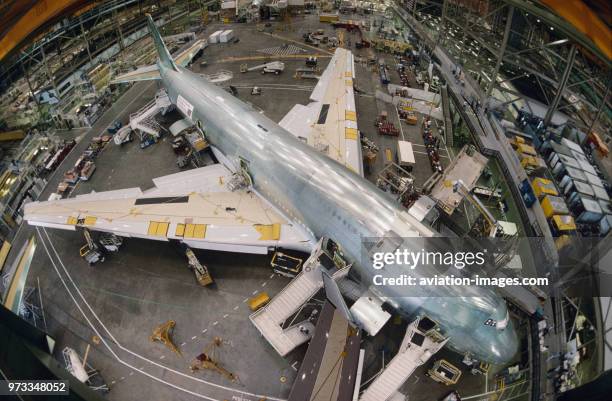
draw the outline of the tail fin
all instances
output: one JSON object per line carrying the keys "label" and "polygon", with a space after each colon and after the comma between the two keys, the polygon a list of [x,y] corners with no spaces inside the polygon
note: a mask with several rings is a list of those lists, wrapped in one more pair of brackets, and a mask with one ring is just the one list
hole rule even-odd
{"label": "tail fin", "polygon": [[147,14],[147,17],[149,30],[153,38],[154,44],[158,54],[160,67],[168,69],[172,69],[178,72],[178,69],[171,56],[163,41],[157,28],[150,14]]}

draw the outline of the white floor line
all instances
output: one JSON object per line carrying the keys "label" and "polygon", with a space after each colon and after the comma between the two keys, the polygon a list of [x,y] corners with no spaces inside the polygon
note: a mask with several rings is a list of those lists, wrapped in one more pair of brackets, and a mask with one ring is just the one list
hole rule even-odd
{"label": "white floor line", "polygon": [[[427,153],[426,152],[414,151],[413,149],[413,153],[427,155]],[[439,154],[439,157],[443,158],[447,158],[447,159],[450,157],[443,155]]]}
{"label": "white floor line", "polygon": [[40,237],[46,252],[52,264],[55,271],[67,292],[73,301],[78,310],[79,310],[91,328],[101,340],[101,341],[109,351],[120,363],[157,381],[200,398],[206,399],[212,401],[220,401],[220,400],[208,397],[186,389],[182,388],[134,367],[120,358],[108,344],[106,340],[95,327],[89,319],[81,307],[68,287],[65,280],[61,275],[58,268],[49,251],[43,237],[40,233],[38,226],[36,229]]}
{"label": "white floor line", "polygon": [[[126,348],[119,343],[93,310],[70,275],[52,242],[44,226],[42,230],[47,238],[50,246],[57,258],[63,270],[75,289],[79,296],[95,318],[113,341],[120,349],[128,353],[149,363],[159,367],[165,370],[206,385],[254,397],[267,397],[267,399],[275,401],[286,401],[282,399],[268,396],[259,395],[206,381],[186,374],[182,372],[169,368],[132,351]],[[118,357],[110,348],[104,339],[86,316],[79,305],[77,306],[91,327],[102,340],[118,361],[135,370],[141,371],[125,362]],[[55,264],[40,232],[39,227],[35,228],[44,243],[47,254],[51,260],[55,268]],[[196,394],[189,390],[180,388],[180,387],[170,383],[166,384],[176,388],[181,389],[186,392]],[[65,286],[75,304],[77,304],[74,297],[66,285]],[[203,398],[213,401],[219,401],[214,399],[197,394]],[[145,372],[140,372],[150,377],[154,376]],[[166,383],[164,380],[154,377],[158,381]],[[60,278],[64,284],[64,281],[60,275]],[[57,268],[56,271],[59,275]]]}
{"label": "white floor line", "polygon": [[405,141],[404,135],[402,127],[402,121],[399,116],[399,111],[398,113],[397,107],[394,107],[395,112],[398,120],[399,124],[400,133],[402,138],[402,141]]}

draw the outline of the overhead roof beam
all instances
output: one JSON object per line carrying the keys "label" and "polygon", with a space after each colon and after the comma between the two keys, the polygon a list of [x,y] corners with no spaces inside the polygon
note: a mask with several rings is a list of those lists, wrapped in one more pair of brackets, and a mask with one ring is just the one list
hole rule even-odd
{"label": "overhead roof beam", "polygon": [[15,23],[0,40],[0,61],[13,50],[30,35],[50,20],[60,16],[76,4],[83,0],[40,0]]}
{"label": "overhead roof beam", "polygon": [[609,60],[612,59],[612,35],[607,25],[582,1],[552,0],[540,0],[546,5],[568,22],[579,32],[589,38],[603,53]]}
{"label": "overhead roof beam", "polygon": [[[557,29],[590,51],[599,58],[609,67],[612,63],[612,44],[610,41],[610,30],[606,27],[602,30],[589,29],[588,24],[600,24],[604,24],[587,6],[580,2],[561,0],[542,0],[542,4],[546,4],[553,9],[555,13],[534,3],[521,0],[504,0],[505,2],[539,17],[544,21]],[[570,14],[575,13],[575,19],[571,19]],[[579,8],[571,10],[573,6]],[[593,32],[598,32],[595,37]],[[607,36],[607,43],[604,43]],[[583,11],[581,7],[586,8]]]}

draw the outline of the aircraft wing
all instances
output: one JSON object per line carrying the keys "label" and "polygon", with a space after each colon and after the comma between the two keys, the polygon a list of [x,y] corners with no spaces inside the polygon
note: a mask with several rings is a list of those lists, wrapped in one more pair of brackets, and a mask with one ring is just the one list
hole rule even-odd
{"label": "aircraft wing", "polygon": [[357,125],[356,112],[353,86],[354,72],[354,61],[352,53],[348,50],[339,47],[321,76],[310,97],[312,102],[305,106],[299,104],[294,106],[279,124],[290,132],[316,149],[363,176],[360,136]]}
{"label": "aircraft wing", "polygon": [[220,163],[154,179],[154,187],[143,192],[140,188],[133,188],[80,195],[73,198],[54,201],[32,202],[26,205],[24,218],[31,225],[71,230],[82,226],[94,231],[110,232],[125,237],[134,237],[164,241],[173,240],[181,241],[193,248],[220,250],[249,253],[267,253],[269,247],[282,247],[310,252],[310,238],[266,201],[253,191],[241,190],[232,191],[226,186],[234,174]]}
{"label": "aircraft wing", "polygon": [[[138,68],[138,69],[118,76],[111,80],[112,84],[120,83],[124,83],[138,81],[153,80],[157,80],[161,79],[159,73],[158,66],[154,64]],[[207,41],[204,39],[200,39],[188,48],[180,52],[174,59],[177,65],[184,67],[188,65],[195,56],[199,52],[207,46]]]}
{"label": "aircraft wing", "polygon": [[137,81],[156,80],[161,79],[158,68],[159,67],[155,64],[153,65],[148,65],[118,76],[111,80],[110,84],[124,83]]}
{"label": "aircraft wing", "polygon": [[186,67],[197,54],[203,49],[207,46],[207,39],[198,39],[193,45],[179,53],[174,59],[176,64],[182,67]]}

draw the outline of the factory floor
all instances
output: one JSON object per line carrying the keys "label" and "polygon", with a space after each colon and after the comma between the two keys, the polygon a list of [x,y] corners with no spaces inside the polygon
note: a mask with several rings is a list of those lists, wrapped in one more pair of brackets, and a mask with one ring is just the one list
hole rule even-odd
{"label": "factory floor", "polygon": [[[279,357],[268,345],[248,319],[250,311],[245,300],[262,290],[274,295],[288,283],[288,279],[272,274],[269,264],[269,256],[249,256],[207,252],[196,252],[201,261],[208,266],[215,281],[214,287],[204,288],[197,284],[183,256],[175,245],[127,238],[119,253],[111,255],[105,262],[91,267],[79,256],[79,249],[85,242],[82,232],[68,232],[50,229],[39,230],[23,225],[14,241],[15,249],[32,236],[37,236],[37,245],[26,286],[40,285],[48,331],[56,340],[56,357],[62,362],[61,350],[68,345],[83,356],[88,343],[92,346],[87,362],[98,370],[111,389],[106,398],[112,400],[171,399],[200,399],[196,395],[173,388],[168,384],[220,399],[236,397],[266,396],[271,398],[287,396],[296,371],[291,365],[302,358],[303,350],[297,351],[285,359]],[[152,186],[152,178],[177,172],[176,159],[167,139],[142,151],[137,141],[119,147],[110,142],[96,160],[97,169],[89,181],[79,183],[71,195],[137,186],[144,188]],[[78,158],[93,136],[99,135],[115,118],[126,122],[130,113],[139,109],[155,95],[156,84],[138,83],[93,127],[56,171],[40,199],[45,199],[54,191],[61,176]],[[239,382],[233,383],[215,372],[189,372],[189,364],[218,335],[224,343],[216,352],[218,360],[225,369],[238,376]],[[153,343],[148,340],[154,328],[168,320],[175,320],[173,340],[182,355],[177,355],[160,343]],[[100,337],[103,341],[96,346],[94,337]]]}
{"label": "factory floor", "polygon": [[[375,98],[375,94],[377,90],[388,94],[387,89],[381,84],[378,70],[361,63],[356,63],[356,69],[357,77],[356,84],[365,94],[356,96],[356,101],[358,112],[358,121],[361,134],[369,138],[378,146],[380,151],[376,160],[366,175],[369,179],[375,182],[379,173],[388,163],[385,153],[388,148],[391,152],[393,162],[397,162],[397,140],[407,141],[412,143],[415,162],[412,171],[415,180],[415,184],[419,189],[434,173],[427,155],[422,134],[423,114],[417,113],[418,121],[416,125],[407,124],[404,120],[400,120],[396,107]],[[383,59],[389,68],[389,76],[391,84],[401,85],[400,77],[394,66],[398,63],[392,54],[380,53],[370,47],[364,49],[353,49],[355,56],[367,59],[372,57],[378,60]],[[379,135],[375,124],[376,118],[383,112],[387,112],[387,117],[399,131],[399,137]],[[444,167],[448,166],[455,150],[446,148],[442,142],[440,149],[441,162]],[[349,34],[353,43],[357,38],[357,34]],[[438,135],[438,130],[434,124],[432,128],[434,135]]]}
{"label": "factory floor", "polygon": [[[268,256],[236,255],[212,252],[197,252],[198,256],[209,268],[215,281],[214,287],[204,288],[198,285],[183,256],[172,244],[127,238],[120,252],[109,257],[104,263],[91,267],[79,256],[79,248],[85,242],[82,233],[53,230],[38,230],[23,224],[13,242],[15,250],[34,235],[38,242],[26,285],[35,287],[40,282],[48,331],[57,341],[56,356],[60,359],[62,349],[68,345],[82,356],[89,343],[92,347],[87,361],[101,373],[111,390],[106,397],[111,400],[193,400],[197,399],[234,400],[282,399],[287,397],[305,349],[301,347],[286,358],[278,356],[249,321],[246,300],[262,290],[274,296],[288,283],[288,279],[271,274]],[[303,33],[323,28],[336,35],[330,25],[320,24],[316,16],[294,19],[291,28],[269,34],[257,31],[253,24],[213,24],[206,29],[207,35],[219,29],[234,29],[240,43],[210,45],[192,67],[194,71],[207,74],[224,70],[233,71],[234,77],[230,83],[237,88],[239,98],[250,103],[277,122],[297,103],[306,104],[316,81],[293,78],[294,69],[305,66],[303,58],[281,57],[286,66],[284,73],[278,76],[256,72],[240,73],[240,64],[252,66],[266,62],[268,55],[294,51],[292,46],[304,49],[301,55],[317,54],[321,72],[332,57],[326,50],[306,47],[301,39]],[[167,138],[142,151],[136,141],[120,147],[110,143],[96,160],[97,168],[90,181],[80,183],[72,195],[138,186],[144,189],[152,185],[151,178],[177,172],[176,159]],[[355,96],[360,130],[379,145],[381,152],[368,178],[374,179],[384,164],[384,149],[391,148],[395,155],[397,138],[378,136],[373,123],[380,111],[387,110],[390,119],[398,126],[395,108],[374,99],[374,94],[380,83],[377,75],[358,63],[356,67],[356,84],[363,93]],[[46,199],[55,189],[65,171],[71,167],[93,137],[99,135],[117,118],[126,123],[130,114],[146,104],[155,94],[157,83],[136,83],[84,136],[51,178],[40,199]],[[413,375],[404,387],[411,400],[431,400],[451,390],[423,375],[434,359],[461,357],[444,349]],[[216,372],[189,372],[189,364],[218,335],[224,343],[216,352],[220,364],[240,379],[234,384]],[[384,358],[388,361],[404,332],[389,322],[383,334],[367,340],[369,369],[381,364],[377,343],[391,350]],[[401,137],[414,143],[417,162],[413,173],[419,187],[432,173],[428,159],[419,146],[423,144],[419,128],[401,123]],[[149,338],[154,327],[168,320],[176,321],[172,339],[182,352],[179,356],[160,343],[152,343]],[[459,384],[462,395],[479,394],[484,387],[485,378],[466,373]],[[441,151],[444,166],[448,164],[452,149]],[[353,49],[357,57],[368,57],[369,49]],[[261,96],[249,95],[253,86],[262,87]],[[400,82],[397,72],[390,71],[392,83]],[[392,66],[391,56],[376,54],[376,58],[385,57]],[[203,59],[209,64],[205,67],[199,65]]]}

